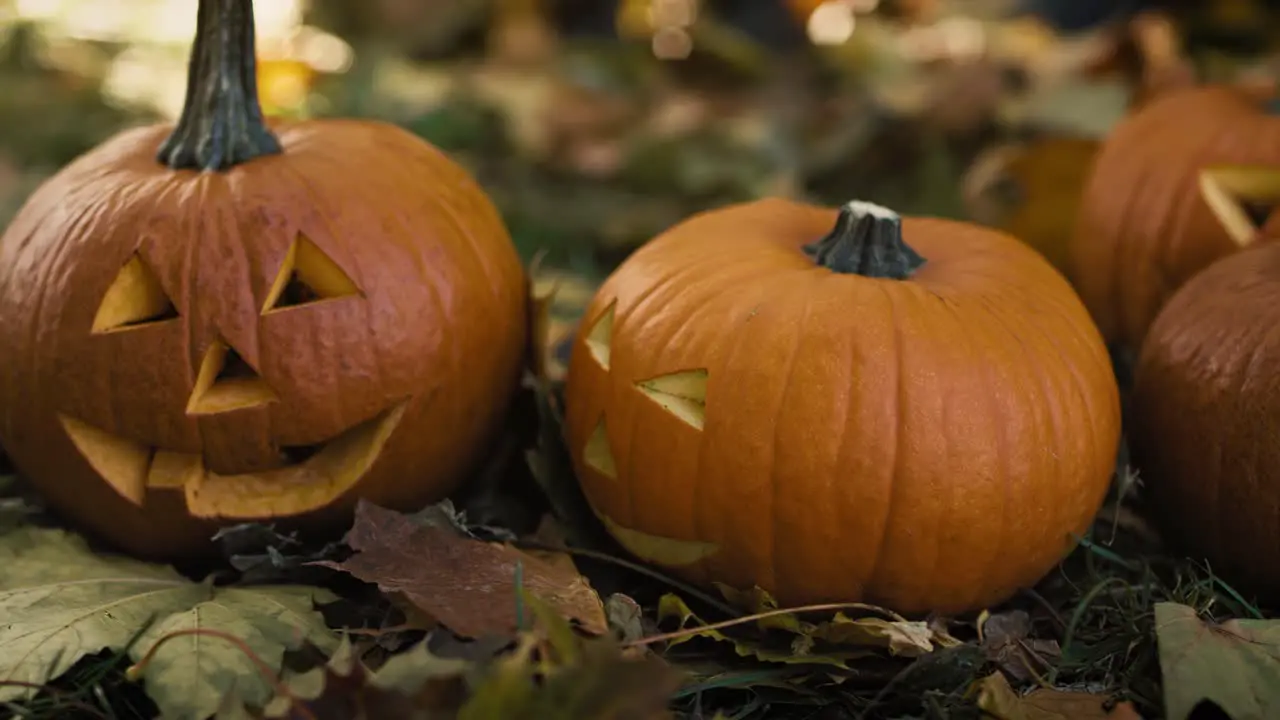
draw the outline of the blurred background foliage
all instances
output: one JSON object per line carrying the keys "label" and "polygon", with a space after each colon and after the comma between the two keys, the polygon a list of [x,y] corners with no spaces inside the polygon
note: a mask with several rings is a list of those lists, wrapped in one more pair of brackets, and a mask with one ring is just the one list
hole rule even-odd
{"label": "blurred background foliage", "polygon": [[[472,169],[499,205],[525,258],[544,251],[544,264],[589,279],[599,277],[641,242],[695,211],[772,193],[836,204],[856,195],[906,212],[968,218],[1028,235],[1062,233],[1074,211],[1073,196],[1097,142],[1153,81],[1181,72],[1212,80],[1272,73],[1278,3],[1255,0],[1140,2],[1133,0],[343,0],[262,0],[256,6],[264,103],[272,113],[301,117],[362,116],[394,122],[446,149]],[[196,0],[0,0],[0,212],[6,221],[40,179],[122,127],[173,118],[181,100]]]}

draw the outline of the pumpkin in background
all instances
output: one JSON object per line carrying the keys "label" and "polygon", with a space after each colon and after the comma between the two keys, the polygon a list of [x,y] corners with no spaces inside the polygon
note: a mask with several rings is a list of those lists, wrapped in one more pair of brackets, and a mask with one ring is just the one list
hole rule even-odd
{"label": "pumpkin in background", "polygon": [[1078,210],[1082,189],[1101,143],[1093,138],[1067,135],[1047,135],[1032,140],[999,146],[982,154],[966,174],[965,181],[966,204],[973,219],[1004,231],[1025,242],[1043,255],[1056,268],[1065,273],[1067,266],[1067,247]]}
{"label": "pumpkin in background", "polygon": [[1256,241],[1261,231],[1278,225],[1272,209],[1280,197],[1280,124],[1271,94],[1244,87],[1208,86],[1171,92],[1155,99],[1119,124],[1106,141],[1092,170],[1081,201],[1081,209],[1069,247],[1069,275],[1107,341],[1137,350],[1149,325],[1168,297],[1193,275],[1217,259]]}
{"label": "pumpkin in background", "polygon": [[301,527],[320,527],[346,517],[358,497],[405,510],[441,498],[460,482],[497,426],[518,380],[525,347],[527,291],[523,269],[496,209],[466,172],[433,147],[392,125],[360,120],[264,122],[256,95],[253,12],[250,0],[201,0],[185,109],[177,125],[127,130],[73,162],[35,192],[0,240],[0,436],[14,463],[55,509],[90,530],[143,557],[175,557],[204,551],[217,524],[248,520],[293,520]]}
{"label": "pumpkin in background", "polygon": [[697,582],[718,581],[744,589],[758,584],[786,604],[863,600],[907,612],[958,612],[997,603],[1048,573],[1090,524],[1110,484],[1119,436],[1119,396],[1105,347],[1086,311],[1064,278],[1036,253],[1010,236],[963,222],[906,217],[867,203],[853,201],[838,211],[772,198],[702,213],[676,226],[637,250],[605,281],[589,306],[571,355],[565,394],[567,443],[588,501],[616,539],[635,555]]}
{"label": "pumpkin in background", "polygon": [[1242,589],[1280,597],[1280,567],[1273,560],[1280,555],[1280,332],[1280,244],[1266,243],[1217,261],[1192,279],[1174,294],[1152,325],[1138,359],[1128,436],[1133,458],[1168,539],[1193,555],[1209,559],[1213,571]]}

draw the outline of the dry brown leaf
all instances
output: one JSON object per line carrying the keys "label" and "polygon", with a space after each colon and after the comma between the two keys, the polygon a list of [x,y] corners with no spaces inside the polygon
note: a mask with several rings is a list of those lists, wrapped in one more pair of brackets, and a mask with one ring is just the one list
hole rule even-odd
{"label": "dry brown leaf", "polygon": [[1038,689],[1024,696],[1019,696],[1012,688],[1002,673],[996,672],[978,682],[978,707],[988,716],[997,720],[1142,720],[1130,702],[1120,702],[1108,711],[1107,704],[1108,696],[1088,693],[1070,692],[1045,688]]}
{"label": "dry brown leaf", "polygon": [[521,568],[522,584],[526,590],[547,602],[564,617],[578,621],[585,631],[598,635],[607,632],[607,624],[601,600],[584,577],[562,566],[554,565],[508,545],[469,539],[447,529],[420,526],[404,515],[363,501],[357,506],[354,525],[344,540],[357,553],[342,563],[318,562],[376,585],[385,593],[397,593],[420,610],[461,636],[473,638],[514,632],[517,628],[517,596],[515,584],[518,564]]}
{"label": "dry brown leaf", "polygon": [[1009,675],[1019,681],[1027,681],[1045,670],[1050,661],[1058,658],[1062,654],[1058,643],[1051,639],[1039,639],[1030,637],[1032,626],[1030,615],[1021,609],[988,615],[981,625],[982,634],[981,649],[988,660],[996,664]]}

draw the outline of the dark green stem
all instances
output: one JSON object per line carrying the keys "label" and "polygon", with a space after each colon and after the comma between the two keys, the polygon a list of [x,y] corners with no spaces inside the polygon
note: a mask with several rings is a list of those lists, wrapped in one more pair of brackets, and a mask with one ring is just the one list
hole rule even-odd
{"label": "dark green stem", "polygon": [[197,26],[189,62],[187,91],[181,116],[174,130],[161,146],[157,159],[173,169],[223,170],[259,157],[283,152],[279,142],[266,125],[258,98],[256,75],[255,29],[252,0],[199,0]]}
{"label": "dark green stem", "polygon": [[875,278],[902,280],[909,277],[927,261],[907,245],[902,236],[901,218],[891,210],[868,202],[854,200],[841,207],[834,229],[822,239],[804,247],[804,251],[818,264],[835,272]]}

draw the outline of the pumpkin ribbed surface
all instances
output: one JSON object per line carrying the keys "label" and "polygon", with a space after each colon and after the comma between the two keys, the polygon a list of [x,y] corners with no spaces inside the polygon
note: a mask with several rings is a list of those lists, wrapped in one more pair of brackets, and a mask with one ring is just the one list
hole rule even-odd
{"label": "pumpkin ribbed surface", "polygon": [[901,237],[925,261],[903,280],[830,271],[801,250],[831,231],[837,212],[782,200],[765,200],[696,215],[634,252],[602,286],[588,309],[571,357],[566,395],[566,439],[587,498],[617,539],[634,553],[695,581],[762,586],[786,604],[859,600],[882,603],[900,611],[961,611],[997,602],[1043,577],[1071,547],[1096,513],[1112,475],[1119,432],[1118,392],[1102,340],[1070,286],[1041,256],[1007,235],[952,220],[906,218]]}
{"label": "pumpkin ribbed surface", "polygon": [[[1240,187],[1230,187],[1232,171],[1252,172],[1280,165],[1280,118],[1266,111],[1268,101],[1255,92],[1230,87],[1208,86],[1172,92],[1155,100],[1119,124],[1109,136],[1089,176],[1069,249],[1069,276],[1107,340],[1138,350],[1148,327],[1168,297],[1200,269],[1262,236],[1247,232],[1236,237],[1206,196],[1206,184],[1223,187],[1228,203],[1242,207],[1255,198],[1272,207],[1280,196],[1280,182],[1274,179],[1261,185],[1247,177]],[[1280,227],[1267,210],[1254,219],[1263,231]]]}
{"label": "pumpkin ribbed surface", "polygon": [[1265,244],[1222,259],[1193,278],[1171,298],[1152,326],[1136,367],[1129,445],[1167,538],[1181,550],[1209,560],[1213,571],[1242,590],[1280,597],[1280,568],[1272,561],[1280,550],[1280,376],[1280,244]]}
{"label": "pumpkin ribbed surface", "polygon": [[[272,124],[283,150],[215,173],[170,169],[155,159],[170,126],[129,130],[72,163],[35,192],[0,241],[0,437],[13,459],[55,508],[127,549],[146,555],[180,555],[205,542],[215,522],[343,513],[361,496],[385,505],[409,508],[438,499],[456,486],[496,427],[518,379],[525,342],[525,280],[519,259],[494,206],[461,167],[421,140],[394,126],[352,119]],[[303,455],[281,457],[291,447]]]}

